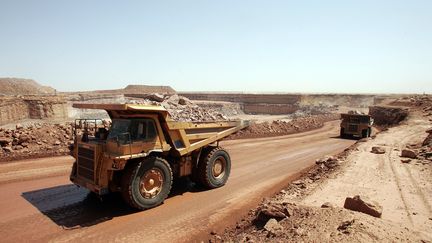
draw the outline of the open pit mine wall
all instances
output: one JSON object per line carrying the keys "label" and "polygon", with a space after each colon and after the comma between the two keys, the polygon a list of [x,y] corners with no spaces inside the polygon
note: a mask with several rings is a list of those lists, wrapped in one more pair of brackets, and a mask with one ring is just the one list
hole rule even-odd
{"label": "open pit mine wall", "polygon": [[184,92],[178,93],[192,100],[220,101],[240,103],[244,112],[250,114],[287,114],[296,112],[300,108],[308,106],[321,106],[319,105],[331,106],[335,105],[340,106],[345,106],[363,108],[367,107],[376,103],[375,99],[375,95],[363,95],[357,94],[353,95],[343,94],[255,94],[233,93],[193,93]]}
{"label": "open pit mine wall", "polygon": [[62,119],[67,118],[68,113],[67,110],[68,110],[67,105],[65,101],[61,99],[52,99],[25,97],[8,97],[6,98],[0,98],[0,125],[12,123],[25,119]]}

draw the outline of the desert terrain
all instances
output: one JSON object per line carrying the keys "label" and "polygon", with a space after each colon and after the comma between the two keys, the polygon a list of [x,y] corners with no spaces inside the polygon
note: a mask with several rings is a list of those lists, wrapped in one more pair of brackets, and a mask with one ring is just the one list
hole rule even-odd
{"label": "desert terrain", "polygon": [[[0,191],[3,195],[0,200],[0,234],[3,242],[90,242],[114,241],[131,242],[326,242],[344,241],[367,242],[432,242],[432,170],[432,97],[427,95],[335,94],[270,94],[178,92],[167,86],[130,85],[123,89],[79,92],[59,92],[49,87],[40,86],[33,80],[6,78],[0,80]],[[108,129],[111,123],[106,112],[74,109],[72,103],[122,104],[126,103],[162,105],[175,121],[207,121],[252,120],[250,126],[224,139],[220,144],[229,151],[233,162],[230,178],[225,186],[212,190],[203,190],[187,178],[175,182],[172,191],[163,204],[155,208],[139,211],[129,207],[114,194],[101,198],[69,182],[69,176],[74,159],[69,153],[73,144],[75,119],[90,118],[101,118]],[[340,138],[340,114],[353,110],[370,114],[375,121],[371,138]]]}

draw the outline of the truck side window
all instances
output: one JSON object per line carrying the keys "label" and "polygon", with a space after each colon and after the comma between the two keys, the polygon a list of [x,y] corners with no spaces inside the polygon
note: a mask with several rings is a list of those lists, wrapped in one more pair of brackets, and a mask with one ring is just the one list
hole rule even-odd
{"label": "truck side window", "polygon": [[156,137],[156,131],[154,122],[150,119],[147,119],[143,120],[136,120],[132,122],[131,129],[131,134],[132,140],[145,140],[152,139]]}

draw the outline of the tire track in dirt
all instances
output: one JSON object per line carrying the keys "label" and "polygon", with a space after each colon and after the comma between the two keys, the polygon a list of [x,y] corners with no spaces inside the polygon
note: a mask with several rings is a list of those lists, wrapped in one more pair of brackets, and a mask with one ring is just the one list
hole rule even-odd
{"label": "tire track in dirt", "polygon": [[400,198],[403,203],[405,212],[408,219],[411,224],[411,226],[414,226],[414,223],[410,212],[409,211],[408,204],[404,194],[402,190],[402,188],[399,175],[397,173],[392,162],[391,156],[392,152],[392,150],[390,150],[387,154],[386,159],[385,159],[389,165],[391,169],[395,183],[396,183]]}
{"label": "tire track in dirt", "polygon": [[[402,175],[398,172],[394,162],[400,161],[400,156],[391,149],[387,156],[387,160],[390,165],[393,175],[399,191],[402,202],[403,202],[407,217],[409,220],[412,226],[415,226],[415,221],[412,216],[416,214],[412,209],[418,208],[420,206],[415,202],[420,202],[430,215],[431,211],[432,213],[431,207],[424,193],[413,176],[410,170],[409,165],[405,165],[399,166],[402,171],[403,169],[404,175]],[[409,141],[415,141],[418,137],[418,133],[414,130],[410,129],[408,134],[405,133],[402,139],[393,141],[392,147],[396,147],[400,151],[405,148]],[[413,192],[406,192],[403,187],[407,188],[413,188]],[[413,198],[415,197],[419,198],[416,200]],[[412,198],[408,201],[407,198]],[[397,137],[402,137],[400,136],[394,136]]]}
{"label": "tire track in dirt", "polygon": [[[419,185],[419,184],[412,174],[412,173],[409,167],[410,165],[408,164],[404,166],[403,167],[405,171],[408,176],[410,182],[415,191],[414,195],[416,195],[420,200],[423,203],[424,207],[428,212],[430,215],[432,212],[432,208],[430,204],[426,198],[425,194]],[[399,145],[399,150],[402,151],[408,142],[408,141],[412,141],[419,137],[418,136],[415,132],[413,132],[409,135],[404,137],[398,145]],[[395,155],[396,159],[397,160],[399,156]]]}

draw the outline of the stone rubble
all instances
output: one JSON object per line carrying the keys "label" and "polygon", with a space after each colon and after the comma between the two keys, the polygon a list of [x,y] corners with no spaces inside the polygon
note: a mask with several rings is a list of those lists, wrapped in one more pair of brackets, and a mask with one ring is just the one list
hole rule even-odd
{"label": "stone rubble", "polygon": [[344,208],[355,211],[360,212],[376,217],[380,218],[382,214],[382,206],[381,206],[376,202],[368,200],[369,199],[362,198],[358,195],[353,196],[355,197],[348,197],[345,199]]}

